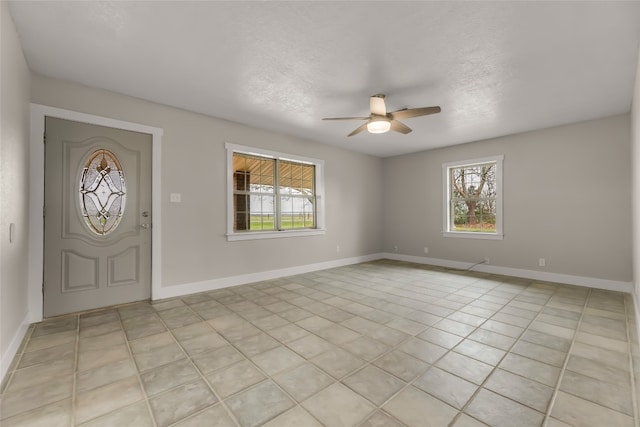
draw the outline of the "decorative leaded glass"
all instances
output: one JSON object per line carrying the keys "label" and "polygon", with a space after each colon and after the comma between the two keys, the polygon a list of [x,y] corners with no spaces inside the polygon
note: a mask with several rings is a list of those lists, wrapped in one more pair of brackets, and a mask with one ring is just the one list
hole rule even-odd
{"label": "decorative leaded glass", "polygon": [[116,229],[124,212],[126,199],[126,190],[124,174],[120,163],[113,153],[104,149],[100,149],[91,154],[85,164],[79,183],[79,202],[84,221],[92,232],[101,236],[107,235]]}

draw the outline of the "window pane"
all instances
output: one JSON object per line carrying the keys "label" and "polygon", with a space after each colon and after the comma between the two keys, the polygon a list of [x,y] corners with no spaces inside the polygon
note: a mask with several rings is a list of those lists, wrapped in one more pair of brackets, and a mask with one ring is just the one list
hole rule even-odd
{"label": "window pane", "polygon": [[315,173],[315,166],[287,161],[280,161],[279,180],[280,192],[288,194],[313,194],[313,185]]}
{"label": "window pane", "polygon": [[292,194],[292,181],[290,178],[286,178],[280,177],[279,184],[279,190],[281,194]]}
{"label": "window pane", "polygon": [[314,194],[315,192],[314,185],[314,181],[310,180],[303,180],[302,183],[302,191],[306,194]]}
{"label": "window pane", "polygon": [[250,176],[249,172],[243,170],[239,170],[234,173],[234,190],[244,192],[249,191],[249,182]]}
{"label": "window pane", "polygon": [[275,160],[270,158],[234,153],[233,157],[234,177],[234,231],[274,230],[274,202]]}
{"label": "window pane", "polygon": [[315,228],[315,211],[314,202],[315,190],[314,186],[315,170],[315,166],[306,164],[289,161],[279,161],[279,183],[281,219],[280,229],[292,229]]}
{"label": "window pane", "polygon": [[496,184],[496,162],[478,164],[449,168],[450,189],[449,187],[450,207],[449,230],[454,231],[496,233],[496,197],[497,191]]}
{"label": "window pane", "polygon": [[281,197],[281,229],[290,229],[315,228],[315,211],[314,207],[315,201],[313,197]]}
{"label": "window pane", "polygon": [[249,230],[249,224],[248,220],[249,216],[250,196],[248,195],[243,195],[236,194],[234,197],[234,230]]}
{"label": "window pane", "polygon": [[315,199],[309,198],[305,198],[303,201],[303,207],[302,212],[304,219],[304,228],[315,228],[315,209],[314,207],[315,203]]}
{"label": "window pane", "polygon": [[250,231],[275,230],[274,220],[275,222],[275,201],[273,196],[269,195],[257,195],[253,194],[251,197],[252,202],[251,205],[251,218]]}
{"label": "window pane", "polygon": [[252,184],[255,184],[253,191],[267,193],[274,193],[275,169],[275,159],[261,159],[259,166],[255,169],[258,174]]}

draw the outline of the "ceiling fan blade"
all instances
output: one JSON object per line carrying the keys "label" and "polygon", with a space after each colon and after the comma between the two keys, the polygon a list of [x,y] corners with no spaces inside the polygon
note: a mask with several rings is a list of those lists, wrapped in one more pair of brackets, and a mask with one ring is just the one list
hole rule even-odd
{"label": "ceiling fan blade", "polygon": [[339,117],[335,118],[324,118],[321,120],[366,120],[370,118],[368,117]]}
{"label": "ceiling fan blade", "polygon": [[393,120],[390,122],[391,126],[391,130],[404,134],[408,134],[408,133],[412,132],[412,129],[400,122],[396,120]]}
{"label": "ceiling fan blade", "polygon": [[367,129],[367,123],[365,123],[357,128],[348,135],[348,137],[354,136],[355,135]]}
{"label": "ceiling fan blade", "polygon": [[433,107],[424,107],[420,108],[404,109],[400,110],[390,113],[391,118],[392,120],[409,118],[427,115],[439,113],[441,112],[441,109],[438,105]]}
{"label": "ceiling fan blade", "polygon": [[386,107],[384,99],[385,95],[381,94],[377,94],[370,97],[370,109],[372,114],[382,116],[386,116],[387,112],[386,111]]}

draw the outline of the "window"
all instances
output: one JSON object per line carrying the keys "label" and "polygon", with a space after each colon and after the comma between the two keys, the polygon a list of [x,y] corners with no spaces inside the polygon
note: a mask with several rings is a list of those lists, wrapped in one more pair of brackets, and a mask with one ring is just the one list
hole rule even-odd
{"label": "window", "polygon": [[490,239],[503,239],[502,222],[502,165],[504,156],[495,156],[461,162],[443,163],[444,200],[444,235],[450,237],[460,237]]}
{"label": "window", "polygon": [[324,233],[323,226],[323,161],[312,159],[227,143],[228,191],[228,210],[227,233],[228,240],[240,240],[320,234]]}

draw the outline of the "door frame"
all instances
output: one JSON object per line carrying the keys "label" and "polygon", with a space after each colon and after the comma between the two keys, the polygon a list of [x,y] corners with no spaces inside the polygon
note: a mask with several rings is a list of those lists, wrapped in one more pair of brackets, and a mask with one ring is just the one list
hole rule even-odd
{"label": "door frame", "polygon": [[151,299],[160,294],[161,282],[161,194],[161,143],[164,130],[160,128],[53,107],[30,103],[30,150],[29,195],[28,282],[28,305],[29,309],[27,317],[29,322],[38,322],[43,320],[44,301],[43,294],[44,250],[44,172],[45,160],[43,139],[45,130],[45,118],[50,117],[69,120],[148,134],[152,136],[152,205],[153,219],[151,253]]}

